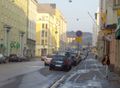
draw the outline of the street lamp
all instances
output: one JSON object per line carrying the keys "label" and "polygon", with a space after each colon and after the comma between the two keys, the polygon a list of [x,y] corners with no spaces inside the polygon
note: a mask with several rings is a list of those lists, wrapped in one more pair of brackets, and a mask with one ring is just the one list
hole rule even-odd
{"label": "street lamp", "polygon": [[72,3],[72,0],[69,0],[69,3]]}
{"label": "street lamp", "polygon": [[4,25],[3,27],[4,27],[7,34],[6,36],[6,40],[7,50],[7,56],[9,56],[9,38],[8,40],[9,36],[9,33],[11,29],[12,28],[8,25]]}

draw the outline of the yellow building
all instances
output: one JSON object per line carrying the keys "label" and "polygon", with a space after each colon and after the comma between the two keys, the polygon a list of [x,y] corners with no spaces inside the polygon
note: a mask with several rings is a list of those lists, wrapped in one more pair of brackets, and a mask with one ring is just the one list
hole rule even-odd
{"label": "yellow building", "polygon": [[36,34],[36,56],[46,55],[51,54],[58,49],[57,46],[58,48],[57,44],[58,35],[57,37],[58,33],[58,32],[56,28],[56,24],[54,22],[54,16],[52,16],[48,13],[40,13],[39,15],[38,13],[37,19]]}
{"label": "yellow building", "polygon": [[26,45],[26,38],[27,22],[27,3],[28,5],[27,1],[29,0],[0,0],[0,42],[2,47],[1,48],[1,49],[4,48],[4,50],[5,51],[1,52],[7,55],[15,53],[13,54],[19,54],[19,55],[23,54],[23,49]]}
{"label": "yellow building", "polygon": [[[38,7],[37,23],[36,30],[37,35],[36,36],[36,56],[46,55],[51,54],[59,50],[60,48],[60,43],[61,43],[60,39],[62,34],[64,33],[63,37],[64,35],[65,37],[62,39],[64,40],[66,38],[66,32],[63,32],[66,30],[65,26],[66,28],[66,22],[64,22],[63,18],[64,20],[64,18],[59,10],[57,9],[55,4],[40,4]],[[65,25],[63,25],[63,21],[64,23]]]}
{"label": "yellow building", "polygon": [[49,47],[51,43],[51,37],[50,35],[49,24],[50,26],[49,21],[50,15],[47,13],[42,13],[44,14],[40,13],[40,15],[38,12],[37,18],[36,33],[36,56],[47,55],[48,53]]}
{"label": "yellow building", "polygon": [[67,43],[71,43],[76,39],[73,37],[68,37],[67,39]]}
{"label": "yellow building", "polygon": [[36,26],[37,16],[36,18],[37,14],[37,10],[38,2],[35,0],[28,0],[28,16],[29,20],[28,21],[28,25],[27,38],[27,48],[28,50],[27,55],[34,57],[35,55],[35,51],[36,37]]}
{"label": "yellow building", "polygon": [[76,42],[76,38],[71,36],[67,36],[67,47],[66,48],[67,50],[70,49],[74,48],[75,50],[76,46],[74,42]]}
{"label": "yellow building", "polygon": [[66,35],[67,29],[67,23],[64,17],[59,9],[56,9],[55,16],[56,16],[57,28],[59,31],[59,36],[58,37],[59,41],[57,41],[57,47],[58,47],[60,51],[65,51],[66,44],[67,42],[66,43],[67,39]]}

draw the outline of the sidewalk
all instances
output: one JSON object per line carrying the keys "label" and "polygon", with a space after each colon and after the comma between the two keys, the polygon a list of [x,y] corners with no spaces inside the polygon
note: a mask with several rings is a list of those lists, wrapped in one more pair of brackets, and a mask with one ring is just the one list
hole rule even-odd
{"label": "sidewalk", "polygon": [[105,67],[98,61],[93,57],[94,56],[90,54],[87,58],[88,59],[83,60],[78,66],[67,74],[64,78],[59,84],[58,87],[55,88],[120,88],[120,77],[118,75],[114,73],[109,71],[108,79],[105,78]]}

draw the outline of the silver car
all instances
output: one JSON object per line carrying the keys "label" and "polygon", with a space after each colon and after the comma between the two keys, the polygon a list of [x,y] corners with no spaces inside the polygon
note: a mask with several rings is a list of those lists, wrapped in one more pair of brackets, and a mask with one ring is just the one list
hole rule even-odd
{"label": "silver car", "polygon": [[6,57],[2,54],[0,54],[0,63],[6,63],[8,61]]}

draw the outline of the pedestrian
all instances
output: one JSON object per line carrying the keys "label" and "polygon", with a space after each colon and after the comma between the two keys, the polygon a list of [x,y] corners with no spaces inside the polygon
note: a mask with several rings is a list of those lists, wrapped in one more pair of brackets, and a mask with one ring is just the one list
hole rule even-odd
{"label": "pedestrian", "polygon": [[110,64],[110,60],[108,55],[105,55],[103,59],[102,60],[102,64],[105,65],[105,77],[108,78],[108,67]]}

